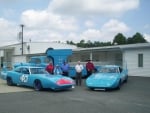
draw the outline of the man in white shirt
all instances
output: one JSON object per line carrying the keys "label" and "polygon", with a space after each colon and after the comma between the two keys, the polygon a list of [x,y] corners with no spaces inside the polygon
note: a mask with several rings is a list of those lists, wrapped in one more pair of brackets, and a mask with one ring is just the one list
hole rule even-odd
{"label": "man in white shirt", "polygon": [[82,81],[82,71],[84,67],[83,66],[80,62],[79,60],[76,66],[75,65],[76,75],[76,85],[80,85],[81,87]]}

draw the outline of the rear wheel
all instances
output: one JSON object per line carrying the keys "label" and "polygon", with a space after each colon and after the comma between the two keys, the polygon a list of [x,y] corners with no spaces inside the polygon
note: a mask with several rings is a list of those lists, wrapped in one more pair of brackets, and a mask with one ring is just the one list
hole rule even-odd
{"label": "rear wheel", "polygon": [[7,85],[12,86],[13,84],[12,78],[11,77],[7,77],[6,81],[7,79]]}
{"label": "rear wheel", "polygon": [[34,85],[34,89],[37,91],[41,91],[43,88],[40,80],[35,80]]}

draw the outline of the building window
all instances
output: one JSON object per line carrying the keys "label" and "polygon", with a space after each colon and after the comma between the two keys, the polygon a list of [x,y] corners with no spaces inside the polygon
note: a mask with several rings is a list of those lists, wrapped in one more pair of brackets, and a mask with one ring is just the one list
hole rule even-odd
{"label": "building window", "polygon": [[138,67],[143,67],[143,54],[138,54]]}

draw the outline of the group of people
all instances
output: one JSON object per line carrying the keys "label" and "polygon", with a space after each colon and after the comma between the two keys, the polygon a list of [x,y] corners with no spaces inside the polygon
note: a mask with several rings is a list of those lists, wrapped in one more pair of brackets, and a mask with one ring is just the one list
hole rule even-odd
{"label": "group of people", "polygon": [[[80,62],[79,60],[76,66],[75,65],[76,75],[76,85],[80,85],[81,87],[82,81],[82,72],[84,68],[84,67]],[[86,64],[87,77],[88,77],[92,74],[95,69],[95,67],[91,60],[88,60],[88,62]]]}
{"label": "group of people", "polygon": [[[54,67],[52,63],[48,63],[50,64],[46,67],[46,69],[50,74],[61,74],[65,76],[68,76],[69,74],[69,65],[65,60],[61,66],[57,65]],[[75,66],[76,75],[75,79],[76,81],[76,85],[80,85],[81,87],[82,83],[82,72],[84,68],[84,67],[81,63],[79,60]],[[91,60],[88,60],[87,64],[86,62],[86,68],[85,66],[87,73],[87,77],[91,75],[95,69],[95,67]]]}
{"label": "group of people", "polygon": [[48,66],[47,64],[46,70],[51,74],[61,74],[65,76],[68,76],[69,69],[69,65],[65,60],[62,65],[63,66],[56,65],[54,68],[54,65],[50,62]]}

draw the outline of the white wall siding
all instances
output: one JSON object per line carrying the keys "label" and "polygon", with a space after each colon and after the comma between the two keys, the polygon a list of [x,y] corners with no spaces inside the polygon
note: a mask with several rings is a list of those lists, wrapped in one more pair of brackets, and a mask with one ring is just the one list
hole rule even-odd
{"label": "white wall siding", "polygon": [[[130,76],[146,76],[150,77],[150,57],[149,59],[150,55],[150,50],[148,49],[136,49],[138,50],[132,49],[134,50],[125,50],[124,55],[124,59],[127,63],[127,66],[129,73]],[[143,54],[143,67],[138,67],[138,54]]]}
{"label": "white wall siding", "polygon": [[0,57],[3,57],[4,55],[4,51],[2,50],[0,50]]}
{"label": "white wall siding", "polygon": [[[22,46],[20,45],[14,45],[14,55],[22,55]],[[24,48],[23,47],[23,49],[24,49]],[[24,52],[24,51],[23,50],[23,52]]]}
{"label": "white wall siding", "polygon": [[52,43],[48,42],[50,43],[42,42],[44,43],[40,42],[38,43],[37,41],[36,43],[30,42],[32,43],[27,43],[26,48],[29,47],[29,49],[26,49],[26,54],[34,54],[41,53],[45,53],[48,48],[59,49],[76,49],[77,47],[73,45],[66,44],[62,43]]}
{"label": "white wall siding", "polygon": [[8,48],[12,48],[11,50],[7,50],[7,53],[11,53],[11,55],[7,55],[7,56],[11,56],[11,58],[10,58],[5,59],[10,61],[8,62],[11,62],[12,66],[14,63],[21,62],[27,62],[27,56],[25,55],[32,54],[36,54],[43,53],[41,54],[45,53],[48,48],[59,49],[74,49],[78,48],[76,46],[63,43],[59,43],[47,42],[31,42],[27,43],[24,43],[23,46],[23,57],[22,54],[22,45],[20,44],[15,44],[8,47]]}
{"label": "white wall siding", "polygon": [[26,56],[13,56],[12,59],[12,65],[16,63],[25,62],[26,62]]}
{"label": "white wall siding", "polygon": [[[74,49],[78,48],[76,46],[63,43],[59,43],[47,42],[31,42],[27,43],[24,43],[23,46],[23,54],[32,54],[45,53],[48,48],[61,49]],[[13,54],[14,55],[22,55],[22,45],[20,44],[16,44],[9,47],[14,47]]]}

